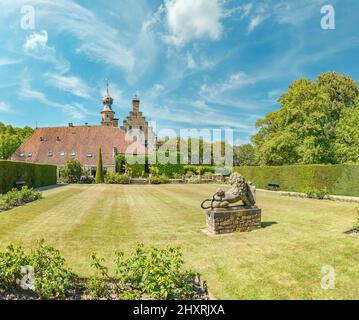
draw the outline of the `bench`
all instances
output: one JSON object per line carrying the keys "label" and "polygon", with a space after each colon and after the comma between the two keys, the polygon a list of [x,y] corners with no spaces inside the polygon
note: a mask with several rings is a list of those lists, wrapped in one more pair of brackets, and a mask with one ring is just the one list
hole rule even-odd
{"label": "bench", "polygon": [[25,181],[17,180],[19,181],[15,181],[15,185],[16,189],[20,189],[19,190],[23,188],[26,184],[26,183]]}
{"label": "bench", "polygon": [[269,189],[279,190],[278,189],[280,188],[280,184],[275,182],[269,182],[267,185]]}

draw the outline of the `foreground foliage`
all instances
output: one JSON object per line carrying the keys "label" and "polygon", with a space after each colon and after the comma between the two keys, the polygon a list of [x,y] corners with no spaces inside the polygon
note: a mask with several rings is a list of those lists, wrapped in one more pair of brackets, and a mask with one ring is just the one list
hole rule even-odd
{"label": "foreground foliage", "polygon": [[59,299],[66,298],[77,282],[77,277],[72,271],[65,266],[65,259],[61,256],[59,251],[52,247],[47,245],[42,239],[38,244],[37,248],[26,254],[22,247],[10,243],[5,252],[0,252],[0,289],[14,292],[23,290],[32,292],[38,297],[44,299]]}
{"label": "foreground foliage", "polygon": [[27,203],[35,201],[42,198],[42,197],[41,193],[32,189],[30,189],[26,186],[21,189],[22,190],[13,189],[6,194],[4,195],[0,195],[0,211],[3,211],[8,210],[14,207],[20,206]]}
{"label": "foreground foliage", "polygon": [[98,258],[95,253],[92,256],[92,266],[96,269],[97,275],[91,278],[87,283],[87,287],[92,298],[97,299],[107,299],[115,294],[120,299],[124,299],[128,300],[146,298],[166,300],[191,299],[198,298],[198,294],[194,280],[197,275],[190,271],[183,270],[184,263],[182,259],[182,255],[179,249],[168,247],[164,249],[153,248],[145,249],[143,245],[138,245],[132,255],[126,258],[122,252],[117,252],[115,256],[115,277],[110,276],[108,267],[104,266],[104,260]]}
{"label": "foreground foliage", "polygon": [[132,255],[126,259],[122,252],[116,252],[115,257],[115,269],[112,274],[104,263],[104,259],[99,259],[94,252],[91,257],[91,266],[96,270],[96,274],[83,281],[66,266],[66,262],[58,250],[46,244],[42,239],[35,248],[27,254],[21,246],[10,244],[4,252],[0,252],[0,300],[2,295],[16,297],[26,294],[33,299],[123,299],[127,300],[148,298],[155,299],[205,299],[208,294],[206,287],[201,285],[199,275],[183,269],[182,255],[179,249],[168,247],[163,249],[155,248],[145,249],[143,245],[138,245]]}

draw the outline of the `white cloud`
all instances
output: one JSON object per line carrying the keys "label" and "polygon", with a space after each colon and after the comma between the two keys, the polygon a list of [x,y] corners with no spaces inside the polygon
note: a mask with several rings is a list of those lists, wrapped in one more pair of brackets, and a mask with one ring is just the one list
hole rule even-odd
{"label": "white cloud", "polygon": [[20,98],[34,100],[39,102],[39,103],[49,107],[59,109],[63,112],[65,112],[67,116],[71,120],[79,120],[85,118],[86,115],[98,115],[98,113],[92,112],[87,109],[80,104],[76,103],[70,104],[63,104],[49,100],[43,92],[32,89],[29,80],[23,80],[22,86],[19,92]]}
{"label": "white cloud", "polygon": [[24,43],[23,47],[25,54],[35,59],[45,61],[54,64],[55,68],[61,72],[66,72],[69,70],[70,66],[69,62],[56,54],[55,48],[48,46],[48,41],[49,39],[47,30],[43,30],[39,33],[34,33],[26,37],[25,43]]}
{"label": "white cloud", "polygon": [[12,112],[11,108],[7,103],[0,101],[0,113],[10,113]]}
{"label": "white cloud", "polygon": [[223,28],[221,23],[221,19],[224,14],[221,1],[215,0],[194,0],[190,1],[186,0],[165,0],[166,16],[165,18],[169,33],[164,36],[165,41],[176,46],[181,46],[193,40],[207,39],[216,40],[221,38]]}
{"label": "white cloud", "polygon": [[209,85],[205,84],[201,86],[200,93],[203,95],[211,96],[215,94],[220,94],[231,90],[238,89],[243,86],[246,85],[255,83],[256,81],[255,79],[250,77],[250,76],[243,72],[237,72],[239,73],[231,74],[225,81]]}
{"label": "white cloud", "polygon": [[47,82],[47,83],[63,91],[68,92],[76,96],[84,98],[90,98],[91,96],[91,90],[83,80],[77,77],[73,76],[67,76],[58,74],[48,73],[44,75]]}
{"label": "white cloud", "polygon": [[16,64],[20,62],[20,60],[13,59],[4,57],[0,57],[0,67],[10,65]]}
{"label": "white cloud", "polygon": [[255,16],[251,18],[250,21],[248,28],[248,31],[251,32],[261,24],[265,19],[265,17],[263,16]]}

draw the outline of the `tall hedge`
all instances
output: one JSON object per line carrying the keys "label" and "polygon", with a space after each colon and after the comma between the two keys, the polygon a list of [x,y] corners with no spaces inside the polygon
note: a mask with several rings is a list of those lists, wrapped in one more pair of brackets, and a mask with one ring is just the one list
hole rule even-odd
{"label": "tall hedge", "polygon": [[280,184],[280,190],[299,192],[305,192],[313,190],[325,190],[330,194],[334,195],[353,196],[359,196],[359,165],[351,164],[345,165],[307,165],[250,167],[236,167],[235,171],[244,175],[246,179],[251,181],[259,188],[266,189],[269,182],[275,182]]}
{"label": "tall hedge", "polygon": [[5,193],[15,187],[15,181],[25,181],[26,185],[30,187],[40,187],[57,184],[57,167],[52,165],[45,165],[25,163],[21,162],[7,161],[0,160],[0,194]]}

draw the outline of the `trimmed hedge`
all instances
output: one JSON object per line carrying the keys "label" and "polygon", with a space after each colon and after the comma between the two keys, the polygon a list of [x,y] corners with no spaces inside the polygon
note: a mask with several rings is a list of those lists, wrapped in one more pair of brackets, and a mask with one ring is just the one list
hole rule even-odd
{"label": "trimmed hedge", "polygon": [[260,167],[236,167],[233,171],[243,174],[246,179],[251,181],[255,184],[257,188],[266,189],[269,182],[275,182],[280,184],[280,190],[296,192],[307,192],[313,190],[325,190],[327,194],[347,196],[359,196],[359,165],[351,164],[345,165],[304,165]]}
{"label": "trimmed hedge", "polygon": [[25,181],[26,185],[31,188],[53,185],[57,183],[57,167],[52,165],[44,165],[25,163],[21,162],[7,161],[0,160],[0,194],[5,193],[15,187],[15,181]]}

